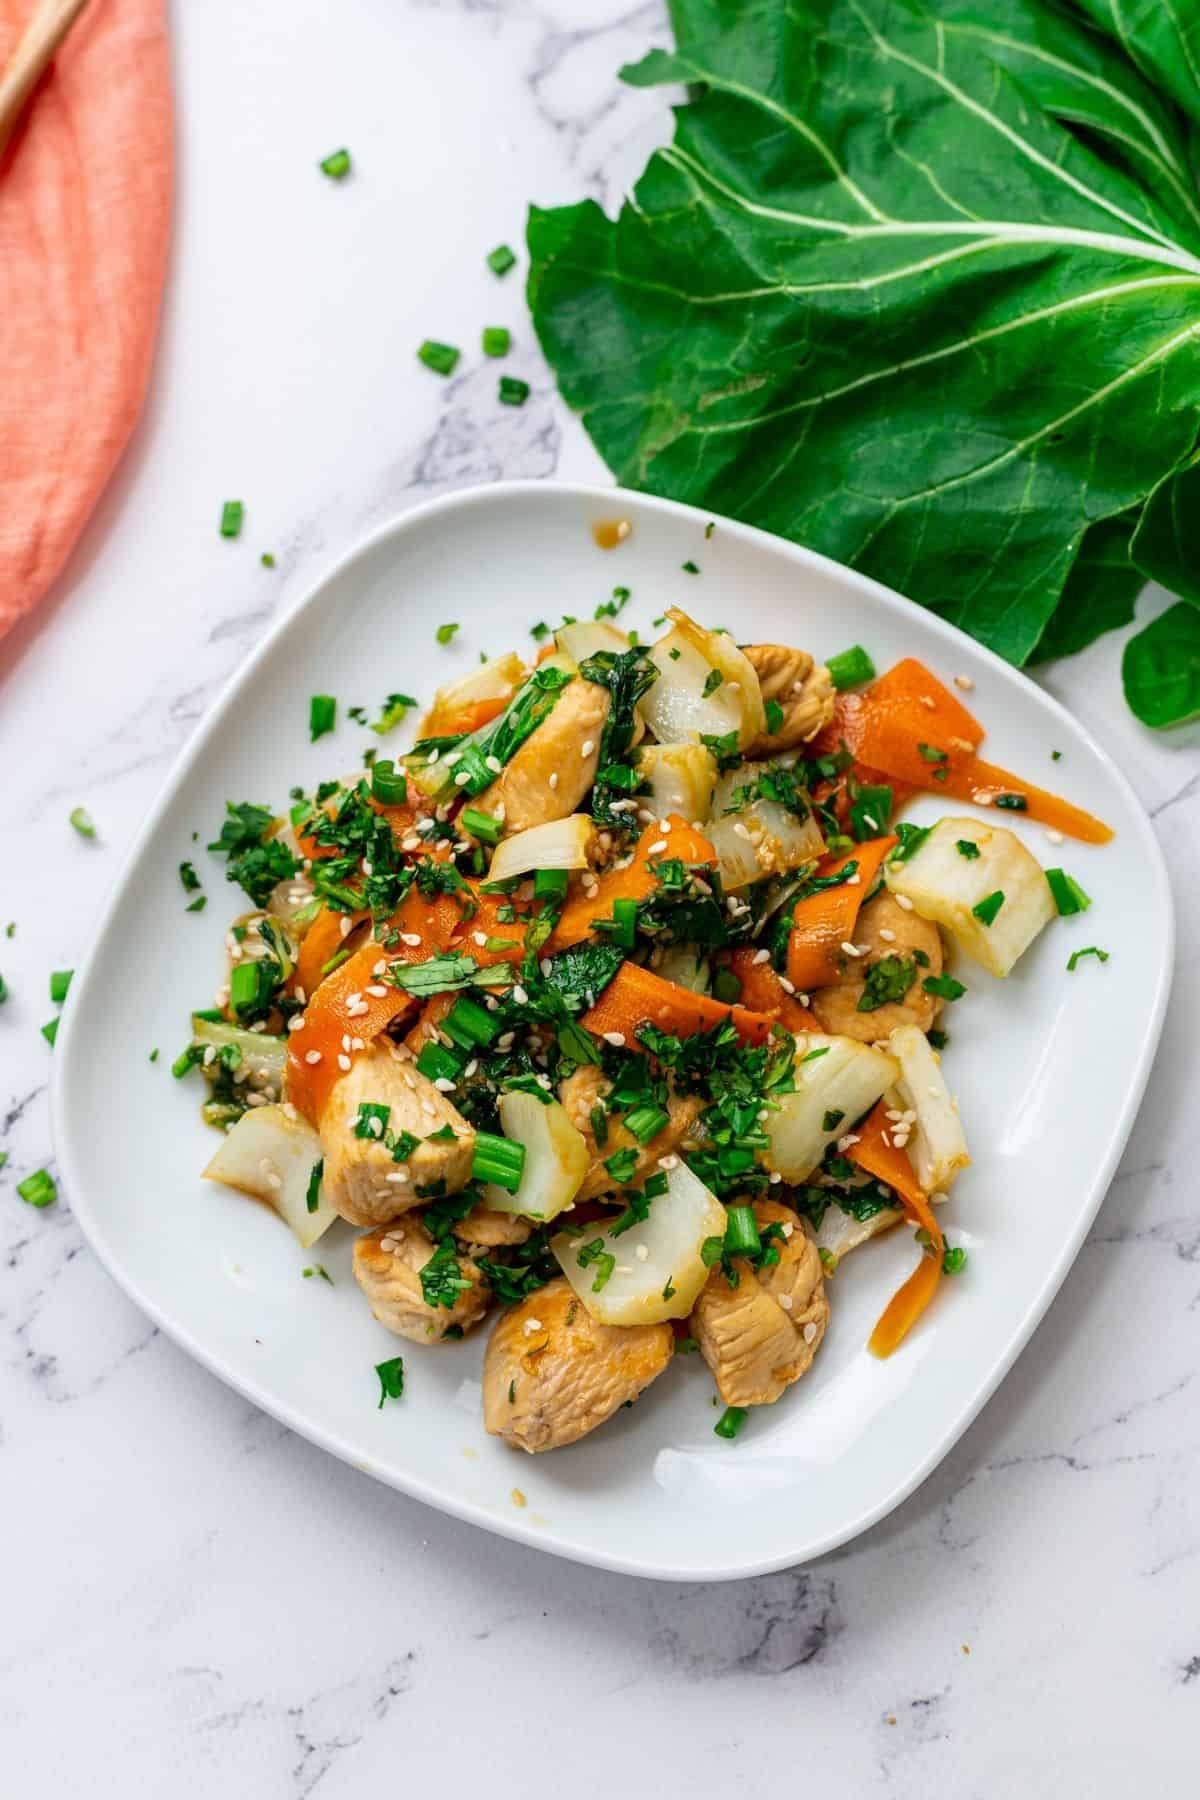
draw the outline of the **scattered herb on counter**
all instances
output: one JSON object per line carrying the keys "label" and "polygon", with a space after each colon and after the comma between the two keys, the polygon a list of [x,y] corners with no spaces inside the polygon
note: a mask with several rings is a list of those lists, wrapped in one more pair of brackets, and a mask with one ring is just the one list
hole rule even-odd
{"label": "scattered herb on counter", "polygon": [[501,404],[519,407],[525,404],[531,391],[529,383],[521,379],[505,375],[500,377],[498,385],[498,398]]}
{"label": "scattered herb on counter", "polygon": [[222,507],[219,529],[220,536],[229,539],[236,539],[240,534],[244,518],[244,503],[240,501],[226,501]]}
{"label": "scattered herb on counter", "polygon": [[58,1197],[57,1187],[48,1170],[42,1169],[35,1172],[17,1184],[17,1192],[21,1199],[35,1208],[42,1209],[54,1203]]}
{"label": "scattered herb on counter", "polygon": [[96,829],[90,815],[84,807],[78,806],[69,813],[69,822],[78,835],[89,840],[96,839]]}
{"label": "scattered herb on counter", "polygon": [[502,357],[508,354],[511,346],[511,333],[506,327],[484,327],[481,340],[483,353],[491,357]]}
{"label": "scattered herb on counter", "polygon": [[452,373],[460,358],[461,352],[457,347],[433,340],[424,340],[417,350],[418,359],[428,368],[439,375],[447,377]]}
{"label": "scattered herb on counter", "polygon": [[263,552],[260,556],[260,563],[264,568],[271,569],[275,568],[276,564],[276,557],[270,552]]}
{"label": "scattered herb on counter", "polygon": [[459,623],[444,623],[438,627],[435,633],[436,642],[442,646],[448,645],[460,628]]}
{"label": "scattered herb on counter", "polygon": [[515,254],[507,244],[500,244],[489,253],[486,258],[487,265],[496,276],[504,276],[515,264],[517,260]]}

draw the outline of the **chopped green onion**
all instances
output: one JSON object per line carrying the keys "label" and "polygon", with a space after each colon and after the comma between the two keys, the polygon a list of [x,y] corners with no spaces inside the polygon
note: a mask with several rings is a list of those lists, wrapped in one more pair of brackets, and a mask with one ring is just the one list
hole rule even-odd
{"label": "chopped green onion", "polygon": [[724,1247],[725,1252],[730,1255],[756,1255],[761,1249],[762,1243],[752,1207],[745,1204],[728,1208]]}
{"label": "chopped green onion", "polygon": [[1076,880],[1060,868],[1044,870],[1059,916],[1072,916],[1087,910],[1091,904],[1091,899]]}
{"label": "chopped green onion", "polygon": [[184,890],[188,892],[195,892],[201,887],[200,879],[196,872],[193,864],[189,861],[184,861],[179,864],[179,876]]}
{"label": "chopped green onion", "polygon": [[845,1118],[845,1110],[829,1109],[823,1114],[822,1129],[827,1132],[834,1132]]}
{"label": "chopped green onion", "polygon": [[964,1247],[951,1247],[947,1245],[944,1249],[942,1268],[944,1275],[955,1275],[961,1272],[966,1265],[968,1254]]}
{"label": "chopped green onion", "polygon": [[1005,900],[1005,896],[1003,890],[996,890],[987,896],[971,908],[972,914],[986,926],[990,926],[994,921]]}
{"label": "chopped green onion", "polygon": [[438,627],[435,634],[436,642],[440,645],[444,646],[449,644],[460,627],[458,623],[444,623]]}
{"label": "chopped green onion", "polygon": [[689,559],[681,565],[682,571],[693,575],[697,575],[701,572],[699,567],[693,560]]}
{"label": "chopped green onion", "polygon": [[228,539],[235,539],[240,535],[244,517],[244,505],[242,501],[227,501],[223,504],[219,529],[221,536]]}
{"label": "chopped green onion", "polygon": [[949,1042],[949,1034],[938,1027],[931,1027],[926,1035],[930,1044],[937,1051],[943,1050]]}
{"label": "chopped green onion", "polygon": [[251,959],[234,964],[230,978],[230,1004],[236,1014],[255,1010],[269,1002],[273,992],[277,967],[270,959]]}
{"label": "chopped green onion", "polygon": [[772,699],[765,702],[764,708],[766,720],[767,735],[776,736],[782,728],[784,721],[784,709],[778,701]]}
{"label": "chopped green onion", "polygon": [[964,859],[973,860],[980,858],[980,851],[978,845],[970,840],[961,839],[956,841],[956,850]]}
{"label": "chopped green onion", "polygon": [[826,665],[833,686],[840,691],[874,679],[876,672],[873,662],[867,652],[860,645],[856,645],[828,659]]}
{"label": "chopped green onion", "polygon": [[189,913],[198,913],[204,910],[207,902],[207,896],[202,893],[195,898],[185,907],[185,911]]}
{"label": "chopped green onion", "polygon": [[354,1126],[354,1136],[359,1139],[378,1142],[382,1141],[387,1128],[391,1109],[389,1105],[370,1102],[360,1102]]}
{"label": "chopped green onion", "polygon": [[502,1029],[502,1025],[493,1014],[470,998],[463,996],[455,1001],[441,1028],[461,1048],[473,1053],[476,1048],[489,1046]]}
{"label": "chopped green onion", "polygon": [[371,789],[373,797],[385,805],[400,805],[406,802],[408,793],[406,776],[402,771],[398,771],[393,760],[376,760],[372,767],[371,778]]}
{"label": "chopped green onion", "polygon": [[387,1399],[400,1399],[404,1390],[404,1367],[402,1357],[397,1356],[374,1367],[380,1382],[379,1410]]}
{"label": "chopped green onion", "polygon": [[1028,810],[1028,802],[1026,796],[1018,793],[1006,793],[994,797],[992,803],[996,808],[1024,812]]}
{"label": "chopped green onion", "polygon": [[605,1250],[603,1238],[595,1238],[580,1248],[577,1255],[577,1266],[584,1268],[595,1266],[596,1274],[592,1284],[592,1291],[597,1294],[606,1286],[615,1269],[616,1263],[615,1255]]}
{"label": "chopped green onion", "polygon": [[949,1001],[958,1000],[967,990],[964,985],[948,974],[925,977],[922,983],[923,991]]}
{"label": "chopped green onion", "polygon": [[635,946],[638,916],[638,902],[632,898],[619,898],[613,902],[612,913],[612,930],[610,936],[613,942],[628,950],[633,950]]}
{"label": "chopped green onion", "polygon": [[519,407],[525,404],[531,391],[529,383],[518,378],[505,375],[500,377],[498,385],[498,399],[502,404]]}
{"label": "chopped green onion", "polygon": [[717,691],[722,685],[724,678],[720,669],[712,668],[706,678],[702,692],[702,698],[707,698]]}
{"label": "chopped green onion", "polygon": [[417,353],[418,359],[427,367],[439,375],[448,376],[453,372],[461,353],[457,347],[433,340],[425,340],[419,347]]}
{"label": "chopped green onion", "polygon": [[57,1200],[58,1194],[56,1184],[47,1169],[40,1169],[17,1184],[17,1194],[28,1204],[39,1209],[47,1207]]}
{"label": "chopped green onion", "polygon": [[714,1433],[726,1440],[732,1440],[737,1437],[749,1415],[748,1408],[732,1406],[726,1408],[714,1426]]}
{"label": "chopped green onion", "polygon": [[436,1040],[430,1040],[422,1047],[416,1062],[417,1069],[429,1080],[435,1083],[440,1080],[456,1082],[461,1075],[465,1060]]}
{"label": "chopped green onion", "polygon": [[934,764],[945,764],[948,760],[948,752],[927,743],[919,742],[917,746],[918,753],[923,761]]}
{"label": "chopped green onion", "polygon": [[1095,957],[1102,963],[1106,963],[1109,959],[1109,953],[1095,946],[1078,949],[1070,956],[1067,966],[1068,972],[1074,972],[1079,962],[1085,957]]}
{"label": "chopped green onion", "polygon": [[466,806],[460,816],[459,822],[462,828],[481,842],[491,846],[497,845],[503,834],[503,824],[492,816],[476,808]]}
{"label": "chopped green onion", "polygon": [[487,266],[498,276],[503,276],[515,265],[517,258],[511,248],[506,244],[502,243],[492,250],[486,257]]}
{"label": "chopped green onion", "polygon": [[86,839],[94,839],[96,835],[96,829],[86,809],[81,805],[72,810],[69,816],[69,823],[78,834]]}
{"label": "chopped green onion", "polygon": [[484,327],[482,334],[482,347],[484,354],[494,357],[502,357],[508,354],[511,344],[511,332],[505,327]]}
{"label": "chopped green onion", "polygon": [[476,1136],[471,1173],[474,1180],[496,1183],[510,1193],[515,1193],[519,1186],[526,1159],[525,1145],[488,1132],[479,1132]]}
{"label": "chopped green onion", "polygon": [[260,563],[264,568],[273,569],[276,565],[276,560],[274,555],[270,552],[263,552],[260,557]]}
{"label": "chopped green onion", "polygon": [[553,904],[561,902],[566,897],[569,881],[569,874],[567,870],[553,869],[539,869],[534,872],[534,882],[533,899]]}
{"label": "chopped green onion", "polygon": [[312,1214],[318,1210],[321,1184],[323,1179],[324,1161],[321,1157],[313,1166],[307,1186],[306,1203],[308,1213]]}
{"label": "chopped green onion", "polygon": [[930,834],[932,827],[919,827],[905,821],[899,821],[894,828],[899,842],[887,859],[892,863],[900,863],[908,861],[921,847]]}
{"label": "chopped green onion", "polygon": [[52,1047],[55,1042],[59,1024],[59,1020],[56,1018],[41,1027],[41,1034]]}
{"label": "chopped green onion", "polygon": [[322,159],[319,165],[320,171],[330,179],[342,180],[350,173],[352,165],[350,153],[343,147]]}
{"label": "chopped green onion", "polygon": [[669,1114],[665,1109],[654,1103],[644,1103],[627,1112],[623,1121],[626,1129],[644,1146],[669,1124]]}
{"label": "chopped green onion", "polygon": [[818,1059],[829,1053],[829,1046],[823,1046],[808,1052],[799,1059],[801,1064],[805,1064]]}
{"label": "chopped green onion", "polygon": [[60,1004],[64,1002],[67,996],[73,974],[72,970],[53,971],[50,976],[49,985],[50,999],[55,1003]]}
{"label": "chopped green onion", "polygon": [[336,722],[336,700],[333,696],[319,694],[311,696],[309,725],[311,742],[317,741],[320,737],[334,731]]}
{"label": "chopped green onion", "polygon": [[370,729],[378,735],[385,735],[401,722],[407,710],[415,707],[418,703],[413,697],[400,693],[391,693],[386,698],[381,711],[380,718],[371,724]]}

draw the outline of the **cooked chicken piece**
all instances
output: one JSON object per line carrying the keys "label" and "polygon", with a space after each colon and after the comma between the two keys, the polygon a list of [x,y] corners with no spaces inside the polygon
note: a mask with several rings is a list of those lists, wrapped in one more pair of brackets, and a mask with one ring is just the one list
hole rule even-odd
{"label": "cooked chicken piece", "polygon": [[491,814],[503,803],[506,833],[510,834],[573,814],[593,783],[598,763],[601,736],[611,700],[607,688],[577,676],[560,693],[550,713],[514,755],[494,784],[485,791],[476,804]]}
{"label": "cooked chicken piece", "polygon": [[492,1300],[491,1290],[476,1264],[466,1255],[458,1255],[458,1275],[470,1285],[458,1292],[452,1306],[430,1305],[424,1297],[420,1273],[436,1254],[435,1243],[416,1216],[408,1216],[357,1239],[353,1248],[353,1271],[377,1321],[408,1340],[422,1344],[443,1339],[452,1328],[459,1337],[473,1328],[484,1316]]}
{"label": "cooked chicken piece", "polygon": [[691,1329],[725,1404],[742,1407],[771,1403],[808,1370],[821,1343],[829,1316],[820,1258],[811,1232],[789,1209],[770,1201],[757,1201],[753,1207],[760,1230],[770,1223],[780,1223],[789,1235],[775,1240],[780,1252],[780,1261],[756,1271],[746,1259],[734,1259],[739,1281],[733,1288],[719,1266],[713,1268],[690,1317]]}
{"label": "cooked chicken piece", "polygon": [[[845,958],[842,981],[812,992],[809,1005],[824,1032],[872,1043],[885,1040],[897,1026],[914,1024],[925,1032],[931,1027],[942,1002],[924,990],[923,980],[941,974],[943,963],[942,941],[937,925],[901,907],[886,889],[862,907],[854,933],[855,947],[865,947],[866,954],[859,958]],[[889,958],[911,963],[912,979],[902,999],[885,1002],[873,1010],[863,1011],[859,1007],[871,968]],[[928,961],[912,960],[922,954]]]}
{"label": "cooked chicken piece", "polygon": [[530,1221],[517,1215],[502,1213],[479,1203],[453,1227],[455,1236],[462,1242],[470,1246],[486,1249],[523,1243],[531,1234],[533,1228]]}
{"label": "cooked chicken piece", "polygon": [[[654,1137],[642,1146],[617,1118],[609,1116],[606,1144],[598,1146],[591,1118],[592,1110],[613,1086],[595,1065],[583,1065],[563,1082],[559,1097],[572,1123],[585,1139],[590,1159],[588,1171],[576,1195],[576,1202],[591,1199],[624,1186],[640,1186],[658,1167],[661,1157],[675,1153],[685,1136],[704,1110],[705,1102],[697,1096],[669,1093],[667,1107],[670,1122]],[[637,1149],[638,1157],[633,1173],[623,1182],[616,1182],[603,1164],[618,1151],[629,1148]]]}
{"label": "cooked chicken piece", "polygon": [[492,1332],[482,1364],[485,1430],[530,1453],[571,1444],[601,1424],[626,1402],[636,1399],[672,1359],[674,1334],[667,1323],[618,1328],[595,1322],[564,1279],[556,1279],[501,1315]]}
{"label": "cooked chicken piece", "polygon": [[749,757],[768,755],[796,747],[810,740],[833,716],[835,694],[826,667],[815,664],[811,655],[804,651],[774,644],[744,646],[744,652],[758,674],[763,702],[775,701],[783,709],[783,721],[777,733],[763,732],[743,753]]}
{"label": "cooked chicken piece", "polygon": [[[341,1216],[354,1224],[367,1227],[388,1223],[421,1202],[417,1191],[442,1182],[446,1193],[458,1192],[470,1177],[476,1133],[441,1092],[388,1039],[383,1039],[354,1058],[351,1069],[334,1087],[319,1124],[324,1163],[323,1192]],[[355,1131],[362,1102],[388,1108],[387,1123],[379,1129],[396,1138],[406,1131],[422,1140],[406,1161],[397,1162],[381,1135],[357,1136]],[[438,1140],[436,1135],[448,1125],[454,1137]]]}

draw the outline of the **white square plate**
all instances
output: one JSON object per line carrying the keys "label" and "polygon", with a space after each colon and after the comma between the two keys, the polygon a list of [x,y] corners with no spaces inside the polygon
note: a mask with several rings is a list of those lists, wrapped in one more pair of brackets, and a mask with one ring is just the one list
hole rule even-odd
{"label": "white square plate", "polygon": [[[520,482],[459,493],[403,515],[342,562],[259,647],[193,739],[137,842],[67,1007],[56,1050],[55,1136],[67,1193],[90,1242],[113,1276],[159,1325],[224,1380],[298,1432],[401,1490],[494,1531],[587,1563],[664,1579],[724,1579],[796,1564],[842,1543],[886,1514],[932,1470],[997,1386],[1047,1308],[1092,1221],[1126,1140],[1160,1031],[1172,954],[1172,912],[1160,851],[1133,793],[1106,755],[1035,685],[946,624],[864,577],[776,538],[724,520],[705,538],[706,516],[684,506],[613,491]],[[1066,865],[1095,899],[1087,916],[1053,923],[1005,984],[965,966],[970,995],[950,1011],[947,1065],[975,1158],[946,1209],[947,1231],[970,1250],[969,1265],[893,1359],[879,1363],[863,1347],[876,1314],[913,1261],[910,1233],[896,1233],[856,1253],[831,1284],[832,1325],[812,1372],[777,1405],[757,1412],[735,1445],[713,1436],[712,1384],[698,1357],[680,1357],[639,1402],[576,1447],[530,1459],[484,1435],[477,1384],[484,1337],[426,1350],[398,1342],[373,1320],[350,1272],[351,1229],[339,1225],[308,1254],[269,1212],[200,1178],[213,1146],[194,1081],[173,1082],[168,1064],[220,977],[223,922],[246,904],[200,847],[217,833],[226,798],[283,805],[289,789],[354,767],[364,746],[344,711],[398,688],[422,697],[488,653],[524,645],[536,620],[589,615],[617,582],[634,592],[621,620],[652,636],[652,620],[675,601],[745,641],[779,639],[827,656],[859,641],[882,668],[911,653],[945,679],[968,673],[989,759],[1062,792],[1116,828],[1110,847],[1050,846],[1040,828],[1007,815],[1042,861]],[[308,744],[308,697],[318,690],[340,698],[338,736]],[[378,1411],[374,1364],[403,1350],[406,1396]],[[194,857],[211,900],[204,914],[187,916],[176,868]],[[593,546],[591,523],[616,515],[632,521],[632,536],[612,554]],[[1093,942],[1112,952],[1067,974],[1068,952]],[[440,621],[460,622],[451,649],[434,642]],[[300,1276],[318,1258],[337,1285]],[[927,799],[910,816],[928,819],[947,809]]]}

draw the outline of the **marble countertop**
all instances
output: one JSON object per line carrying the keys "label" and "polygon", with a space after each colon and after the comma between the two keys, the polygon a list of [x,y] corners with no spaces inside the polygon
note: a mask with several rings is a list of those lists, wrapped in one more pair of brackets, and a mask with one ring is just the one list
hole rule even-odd
{"label": "marble countertop", "polygon": [[[91,1258],[64,1197],[45,1213],[21,1205],[14,1183],[49,1160],[47,972],[76,962],[134,831],[194,726],[258,637],[365,529],[426,495],[503,476],[603,479],[596,457],[557,399],[524,317],[519,273],[497,283],[481,260],[500,239],[521,243],[524,203],[594,195],[610,207],[669,124],[659,95],[619,87],[614,70],[666,35],[660,5],[567,0],[174,0],[180,196],[161,351],[145,422],[98,516],[43,615],[0,645],[0,765],[6,776],[0,835],[0,965],[12,995],[0,1014],[0,1506],[6,1546],[0,1724],[6,1796],[157,1794],[327,1800],[440,1779],[514,1796],[564,1770],[584,1797],[609,1791],[612,1747],[625,1793],[751,1794],[779,1777],[840,1795],[1127,1795],[1136,1780],[1170,1796],[1193,1793],[1200,1675],[1200,1209],[1189,1137],[1197,1074],[1188,1021],[1200,978],[1187,920],[1200,863],[1200,769],[1193,735],[1151,741],[1121,710],[1116,637],[1048,675],[1049,684],[1113,750],[1154,815],[1181,908],[1181,946],[1164,1041],[1129,1149],[1093,1232],[1033,1345],[945,1464],[887,1521],[830,1559],[800,1570],[715,1588],[650,1584],[565,1565],[446,1519],[341,1465],[256,1411],[154,1330]],[[424,335],[472,345],[482,323],[509,324],[532,398],[520,412],[496,405],[495,364],[440,382],[412,356]],[[315,162],[345,142],[356,160],[351,181],[324,182]],[[237,494],[248,508],[240,542],[216,535],[220,502]],[[94,844],[68,827],[77,803],[97,821]]]}

